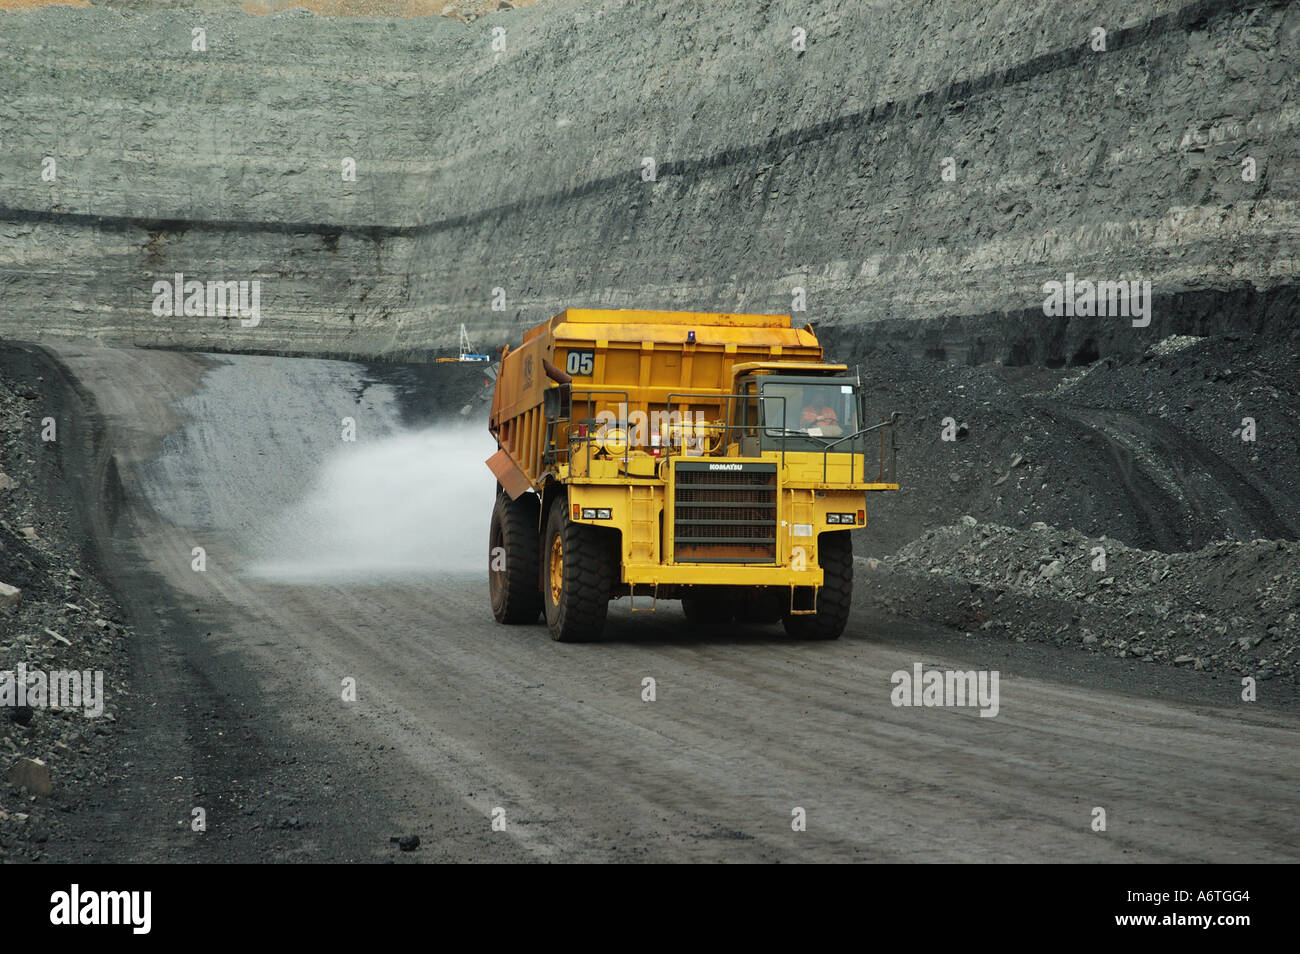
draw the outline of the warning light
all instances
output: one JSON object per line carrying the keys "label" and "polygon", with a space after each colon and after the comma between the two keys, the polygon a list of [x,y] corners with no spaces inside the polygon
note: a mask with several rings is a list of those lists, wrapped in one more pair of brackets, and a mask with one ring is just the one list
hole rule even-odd
{"label": "warning light", "polygon": [[580,518],[581,514],[581,507],[577,504],[572,505],[572,518],[576,520]]}
{"label": "warning light", "polygon": [[860,509],[857,513],[857,523],[860,525],[865,525],[865,511]]}

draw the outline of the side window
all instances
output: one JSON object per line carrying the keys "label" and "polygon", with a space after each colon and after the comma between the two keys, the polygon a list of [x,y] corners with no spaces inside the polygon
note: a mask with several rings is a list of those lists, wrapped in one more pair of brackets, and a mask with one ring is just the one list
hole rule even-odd
{"label": "side window", "polygon": [[846,434],[857,430],[861,425],[858,420],[856,395],[852,386],[846,385],[841,385],[840,390],[843,408],[841,415],[841,420]]}
{"label": "side window", "polygon": [[756,432],[758,413],[757,402],[755,396],[755,384],[747,381],[740,392],[745,396],[740,400],[733,403],[737,404],[735,424],[744,429],[739,432],[739,436],[753,436]]}

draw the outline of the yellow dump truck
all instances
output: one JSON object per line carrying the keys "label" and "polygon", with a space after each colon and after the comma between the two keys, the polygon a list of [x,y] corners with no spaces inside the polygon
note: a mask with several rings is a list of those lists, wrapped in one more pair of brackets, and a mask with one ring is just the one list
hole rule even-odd
{"label": "yellow dump truck", "polygon": [[526,332],[518,348],[503,348],[488,424],[499,449],[487,462],[498,483],[489,539],[490,595],[495,618],[501,623],[532,624],[543,611],[554,640],[587,641],[602,635],[610,600],[628,596],[633,609],[653,609],[658,600],[679,599],[689,620],[699,623],[782,621],[790,637],[835,640],[843,631],[849,612],[853,579],[851,528],[865,526],[868,493],[895,489],[894,416],[867,425],[858,380],[843,364],[826,364],[812,327],[795,328],[788,315],[569,309]]}

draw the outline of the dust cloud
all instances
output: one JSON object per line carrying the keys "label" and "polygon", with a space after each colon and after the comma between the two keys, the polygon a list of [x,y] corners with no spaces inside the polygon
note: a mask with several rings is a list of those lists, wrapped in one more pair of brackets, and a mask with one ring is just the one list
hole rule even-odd
{"label": "dust cloud", "polygon": [[288,584],[421,583],[438,576],[486,573],[488,523],[496,482],[484,462],[497,447],[482,425],[448,425],[348,445],[326,465],[304,499],[276,520],[267,533],[261,559],[245,574],[257,579]]}

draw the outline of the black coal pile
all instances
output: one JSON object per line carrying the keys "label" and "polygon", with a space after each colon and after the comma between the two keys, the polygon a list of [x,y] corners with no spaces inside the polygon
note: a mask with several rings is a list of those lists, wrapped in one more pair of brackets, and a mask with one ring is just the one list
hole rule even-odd
{"label": "black coal pile", "polygon": [[963,515],[1021,529],[1036,521],[1118,539],[1133,547],[1174,553],[1198,550],[1215,540],[1298,539],[1300,523],[1300,338],[1257,335],[1221,335],[1199,338],[1175,336],[1155,341],[1129,359],[1111,358],[1055,368],[988,364],[970,366],[926,357],[887,342],[836,341],[832,354],[859,366],[873,418],[900,410],[898,472],[902,490],[868,498],[868,527],[855,544],[859,554],[879,557],[894,551],[927,530],[955,523]]}
{"label": "black coal pile", "polygon": [[[0,585],[0,701],[0,863],[76,857],[79,846],[69,845],[64,823],[71,808],[85,803],[95,788],[108,784],[122,771],[111,756],[119,709],[127,698],[126,661],[130,630],[93,557],[76,507],[76,487],[64,478],[57,425],[53,441],[41,440],[46,417],[65,422],[56,387],[20,354],[0,348]],[[83,695],[79,707],[57,704],[50,692],[56,675],[75,673],[101,679],[95,696]],[[22,705],[16,694],[19,674],[46,676],[46,697],[33,700],[26,685]]]}
{"label": "black coal pile", "polygon": [[860,584],[872,604],[889,614],[936,620],[967,632],[1081,648],[1094,652],[1296,684],[1300,678],[1300,544],[1283,540],[1215,541],[1194,552],[1164,553],[1130,547],[1112,538],[1053,528],[1041,522],[1023,530],[978,521],[966,515],[957,525],[931,530],[885,559],[866,558]]}

